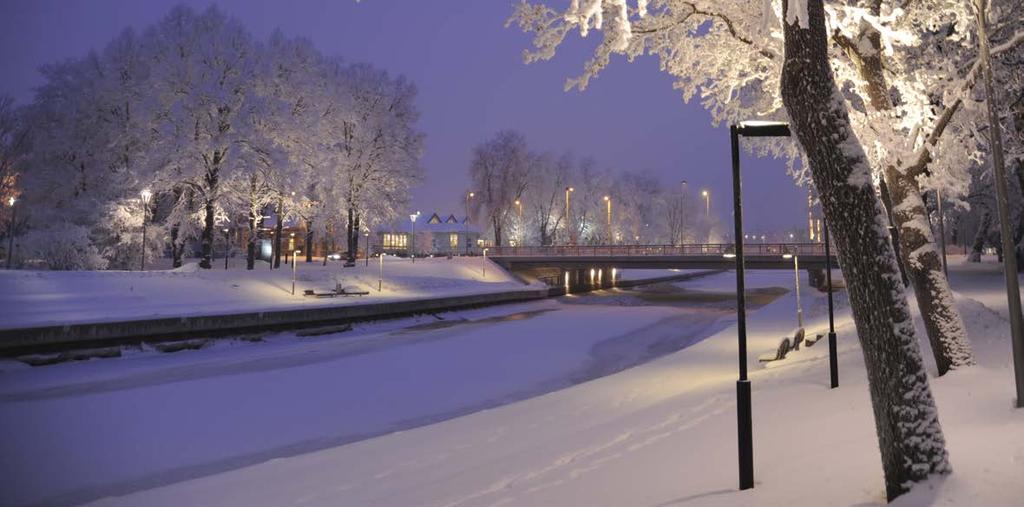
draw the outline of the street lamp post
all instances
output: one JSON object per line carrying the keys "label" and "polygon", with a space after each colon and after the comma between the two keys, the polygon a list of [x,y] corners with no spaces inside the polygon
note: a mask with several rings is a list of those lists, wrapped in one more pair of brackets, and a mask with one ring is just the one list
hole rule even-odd
{"label": "street lamp post", "polygon": [[834,325],[833,291],[831,273],[832,269],[829,234],[829,229],[826,223],[823,232],[824,236],[826,263],[826,278],[828,294],[829,331],[828,335],[829,343],[830,388],[836,388],[839,384],[838,377],[837,354],[837,340]]}
{"label": "street lamp post", "polygon": [[706,207],[705,217],[708,218],[710,213],[710,195],[709,191],[705,189],[706,190],[702,190],[702,196],[705,200],[705,209]]}
{"label": "street lamp post", "polygon": [[302,253],[299,249],[292,252],[292,265],[293,269],[292,284],[291,294],[295,295],[296,280],[297,268],[297,264],[296,260],[297,256]]}
{"label": "street lamp post", "polygon": [[687,180],[682,180],[681,183],[680,206],[679,235],[679,243],[681,247],[684,243],[686,218],[686,197],[688,188],[688,184]]}
{"label": "street lamp post", "polygon": [[412,262],[415,263],[415,227],[416,219],[420,216],[420,212],[418,210],[417,212],[409,215],[411,222],[412,232],[409,243],[409,247],[410,257],[412,258]]}
{"label": "street lamp post", "polygon": [[[739,376],[736,387],[737,399],[739,485],[741,490],[754,488],[752,428],[751,386],[747,373],[747,357],[744,266],[741,181],[740,170],[739,136],[758,137],[787,137],[791,134],[787,124],[778,122],[743,122],[730,128],[734,209],[734,225],[737,298],[737,317]],[[709,196],[706,190],[701,193],[706,199],[706,214],[709,214]]]}
{"label": "street lamp post", "polygon": [[8,204],[11,209],[11,218],[10,218],[8,231],[9,243],[7,252],[6,269],[10,270],[12,265],[13,253],[13,248],[14,230],[16,218],[16,210],[15,206],[17,199],[11,195],[8,200]]}
{"label": "street lamp post", "polygon": [[386,254],[382,251],[379,256],[379,269],[378,288],[378,292],[382,292],[383,267],[383,263],[385,255]]}
{"label": "street lamp post", "polygon": [[486,279],[486,274],[487,256],[488,248],[484,248],[482,251],[482,260],[483,258],[482,267],[482,278]]}
{"label": "street lamp post", "polygon": [[794,253],[788,253],[783,255],[783,258],[787,259],[792,258],[793,260],[795,288],[797,311],[797,317],[798,329],[803,329],[802,308],[800,297],[800,282],[798,262],[798,253],[794,247]]}
{"label": "street lamp post", "polygon": [[469,192],[466,197],[465,202],[465,208],[466,216],[464,221],[465,241],[465,254],[468,255],[469,254],[470,244],[468,232],[469,218],[469,202],[471,198],[475,197],[475,192]]}
{"label": "street lamp post", "polygon": [[566,225],[567,237],[569,244],[575,243],[574,242],[571,226],[570,205],[570,193],[574,192],[574,188],[568,185],[565,189],[565,209]]}
{"label": "street lamp post", "polygon": [[224,269],[227,270],[228,268],[228,256],[230,248],[229,239],[229,228],[223,228],[222,230],[224,234],[225,242],[225,251],[224,255],[225,255]]}
{"label": "street lamp post", "polygon": [[368,267],[368,265],[370,254],[370,242],[369,238],[370,236],[370,232],[367,228],[364,232],[365,239],[364,244],[365,242],[365,267]]}
{"label": "street lamp post", "polygon": [[608,235],[609,241],[611,241],[612,235],[612,204],[610,196],[606,195],[603,198],[606,203],[606,211],[607,225]]}
{"label": "street lamp post", "polygon": [[151,191],[148,189],[143,189],[140,194],[143,206],[143,215],[142,226],[143,232],[141,250],[141,264],[140,271],[145,271],[146,243],[147,221],[149,203],[152,195]]}

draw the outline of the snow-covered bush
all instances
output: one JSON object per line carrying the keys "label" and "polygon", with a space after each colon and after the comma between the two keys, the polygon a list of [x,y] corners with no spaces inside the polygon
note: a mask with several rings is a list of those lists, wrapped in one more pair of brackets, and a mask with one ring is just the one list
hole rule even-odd
{"label": "snow-covered bush", "polygon": [[45,229],[36,229],[29,232],[22,240],[26,261],[31,264],[36,264],[51,270],[92,270],[105,269],[108,263],[90,240],[88,228],[78,225],[62,222]]}
{"label": "snow-covered bush", "polygon": [[[127,199],[122,201],[109,204],[104,211],[104,219],[100,221],[94,236],[96,246],[108,262],[108,269],[137,269],[141,263],[143,231],[143,211],[141,203],[138,199]],[[152,223],[152,217],[150,214],[146,228],[146,262],[150,263],[163,252],[165,234],[162,226]]]}

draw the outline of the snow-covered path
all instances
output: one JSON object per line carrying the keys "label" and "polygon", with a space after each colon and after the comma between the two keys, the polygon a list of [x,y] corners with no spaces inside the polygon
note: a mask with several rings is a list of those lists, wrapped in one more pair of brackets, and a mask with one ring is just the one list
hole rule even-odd
{"label": "snow-covered path", "polygon": [[686,308],[659,306],[631,306],[627,312],[609,311],[624,303],[641,303],[613,293],[446,314],[443,321],[430,316],[364,325],[349,334],[297,339],[293,334],[276,335],[259,344],[220,342],[212,349],[174,354],[141,353],[119,360],[102,360],[6,371],[0,383],[0,454],[17,458],[0,462],[0,504],[19,504],[43,500],[77,501],[138,490],[339,445],[384,433],[416,427],[558,389],[616,371],[685,346],[726,325],[718,320],[732,313],[718,301]]}
{"label": "snow-covered path", "polygon": [[[867,505],[884,503],[884,492],[863,366],[848,313],[842,311],[839,318],[841,388],[827,389],[826,348],[820,345],[798,352],[777,367],[753,371],[756,489],[736,492],[734,391],[735,367],[735,331],[732,326],[685,350],[626,371],[532,399],[429,426],[180,483],[119,498],[104,498],[99,505],[455,505]],[[1017,505],[1024,496],[1024,414],[1011,408],[1012,384],[1005,353],[1000,359],[932,381],[956,474],[918,487],[896,503],[900,505]],[[752,355],[771,347],[791,320],[793,298],[784,297],[750,316]],[[994,351],[1009,347],[998,315],[972,300],[961,303],[976,348]],[[808,310],[811,330],[824,329],[822,296],[815,294]],[[765,273],[754,284],[776,275]]]}

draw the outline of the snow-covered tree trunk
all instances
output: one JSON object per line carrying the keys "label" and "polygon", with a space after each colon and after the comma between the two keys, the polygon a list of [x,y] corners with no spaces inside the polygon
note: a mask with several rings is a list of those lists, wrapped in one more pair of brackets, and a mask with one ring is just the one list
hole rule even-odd
{"label": "snow-covered tree trunk", "polygon": [[887,497],[891,500],[931,474],[951,471],[936,407],[932,397],[887,227],[887,220],[871,184],[871,171],[862,147],[853,133],[845,103],[839,94],[829,65],[823,0],[784,0],[785,63],[782,71],[781,94],[794,131],[805,153],[827,222],[836,244],[865,361],[884,473]]}
{"label": "snow-covered tree trunk", "polygon": [[249,237],[247,243],[247,253],[246,262],[247,270],[253,270],[255,266],[255,260],[258,225],[256,214],[250,209],[249,216]]}
{"label": "snow-covered tree trunk", "polygon": [[968,262],[981,262],[981,258],[985,244],[989,234],[992,222],[992,215],[990,210],[986,207],[983,212],[972,246],[972,250],[968,256]]}
{"label": "snow-covered tree trunk", "polygon": [[[936,247],[916,176],[924,171],[926,166],[899,168],[895,163],[887,164],[883,172],[883,195],[888,194],[886,204],[894,227],[893,236],[898,257],[902,262],[902,274],[910,279],[940,375],[958,367],[970,365],[974,362],[963,322],[954,304],[952,293],[942,267],[941,256]],[[884,72],[883,51],[880,31],[869,23],[863,21],[860,36],[856,43],[837,35],[838,41],[853,61],[866,89],[868,102],[872,109],[881,112],[892,111],[894,107]],[[881,1],[871,0],[860,4],[876,16],[880,15]],[[944,123],[936,128],[946,128]]]}
{"label": "snow-covered tree trunk", "polygon": [[283,198],[279,198],[276,210],[276,218],[275,235],[273,245],[273,251],[272,267],[276,269],[280,268],[282,238],[283,234],[283,223],[285,219]]}

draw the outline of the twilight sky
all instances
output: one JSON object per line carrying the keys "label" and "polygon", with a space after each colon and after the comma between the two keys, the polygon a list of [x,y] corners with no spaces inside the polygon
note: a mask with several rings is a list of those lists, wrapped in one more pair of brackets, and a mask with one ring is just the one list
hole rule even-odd
{"label": "twilight sky", "polygon": [[[596,37],[584,41],[574,34],[553,61],[524,65],[520,55],[531,39],[514,28],[503,28],[514,0],[304,0],[278,1],[234,0],[0,0],[0,93],[11,93],[21,104],[29,101],[41,79],[37,69],[40,65],[99,49],[127,25],[140,29],[160,19],[174,4],[183,3],[201,10],[212,3],[243,22],[256,37],[264,38],[275,28],[310,39],[325,54],[340,55],[348,61],[364,61],[414,80],[419,90],[420,126],[427,136],[424,158],[425,182],[413,192],[413,206],[423,211],[459,212],[467,185],[467,169],[472,147],[505,127],[523,132],[532,148],[593,156],[603,168],[651,170],[674,188],[685,178],[694,196],[704,187],[711,191],[713,213],[731,225],[731,184],[727,128],[712,128],[709,115],[697,104],[684,104],[652,57],[629,64],[619,57],[585,92],[563,92],[564,79],[578,75]],[[744,192],[746,231],[759,233],[799,227],[805,220],[805,194],[794,186],[781,161],[744,158]]]}

